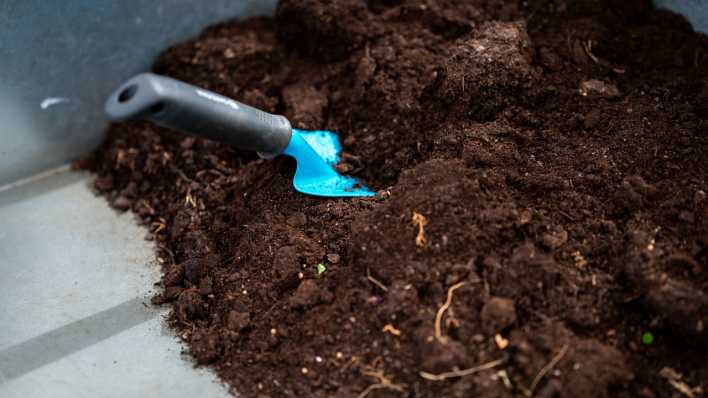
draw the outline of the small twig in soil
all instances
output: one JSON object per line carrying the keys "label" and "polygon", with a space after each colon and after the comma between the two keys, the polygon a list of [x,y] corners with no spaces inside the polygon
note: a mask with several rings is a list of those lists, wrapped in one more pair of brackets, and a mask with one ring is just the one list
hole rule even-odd
{"label": "small twig in soil", "polygon": [[341,368],[346,369],[348,369],[353,366],[357,365],[360,361],[359,357],[357,356],[352,356],[348,362]]}
{"label": "small twig in soil", "polygon": [[391,324],[387,324],[383,327],[382,331],[388,333],[389,333],[395,336],[400,336],[401,334],[400,330],[396,328]]}
{"label": "small twig in soil", "polygon": [[370,270],[371,269],[367,268],[367,279],[372,283],[381,289],[385,292],[389,291],[388,290],[388,288],[381,282],[376,279],[371,275]]}
{"label": "small twig in soil", "polygon": [[696,396],[694,393],[692,388],[685,383],[681,381],[669,380],[670,385],[673,387],[678,391],[689,398],[695,398]]}
{"label": "small twig in soil", "polygon": [[427,218],[421,214],[413,211],[412,221],[412,225],[418,226],[418,233],[415,239],[416,246],[421,247],[425,245],[426,241],[425,232],[424,228],[428,223]]}
{"label": "small twig in soil", "polygon": [[694,398],[697,396],[702,396],[704,390],[700,387],[691,387],[682,380],[683,376],[679,373],[673,369],[669,367],[665,367],[660,370],[659,375],[667,380],[670,385],[679,392],[689,398]]}
{"label": "small twig in soil", "polygon": [[522,388],[525,396],[532,397],[535,389],[546,374],[552,370],[563,357],[567,352],[568,348],[568,344],[565,344],[556,356],[553,357],[550,362],[545,365],[539,372],[534,379],[529,389]]}
{"label": "small twig in soil", "polygon": [[118,170],[120,167],[125,157],[125,153],[123,149],[120,149],[116,152],[114,162],[114,170]]}
{"label": "small twig in soil", "polygon": [[438,374],[434,374],[422,371],[418,374],[423,378],[432,381],[442,381],[451,378],[462,377],[470,375],[499,366],[504,362],[500,359],[498,360],[494,360],[478,366],[461,370],[446,372]]}
{"label": "small twig in soil", "polygon": [[226,175],[222,172],[216,169],[208,169],[206,170],[202,170],[198,171],[195,175],[198,179],[200,179],[206,174],[211,174],[217,177],[226,177]]}
{"label": "small twig in soil", "polygon": [[367,396],[371,391],[378,389],[389,389],[394,390],[400,392],[404,392],[404,390],[401,386],[393,384],[390,385],[379,383],[375,384],[373,384],[369,386],[360,394],[359,394],[358,398],[362,398]]}
{"label": "small twig in soil", "polygon": [[496,374],[502,381],[503,385],[509,390],[513,390],[513,386],[510,379],[509,378],[507,373],[506,370],[501,370],[496,373]]}
{"label": "small twig in soil", "polygon": [[159,250],[163,251],[168,254],[171,261],[170,264],[172,265],[176,264],[175,257],[175,256],[172,250],[163,245],[159,245],[158,248]]}
{"label": "small twig in soil", "polygon": [[370,392],[379,389],[388,389],[400,392],[405,392],[405,385],[394,384],[390,379],[386,377],[383,371],[364,371],[363,373],[368,376],[373,377],[379,380],[379,382],[368,386],[367,388],[358,395],[358,398],[362,398],[367,396]]}
{"label": "small twig in soil", "polygon": [[593,41],[589,39],[587,42],[583,43],[582,47],[585,52],[590,59],[597,64],[611,69],[614,72],[618,74],[624,74],[625,72],[624,68],[615,67],[608,62],[600,59],[592,53],[592,49]]}
{"label": "small twig in soil", "polygon": [[447,298],[444,304],[438,309],[435,320],[435,336],[438,341],[442,343],[446,342],[442,334],[442,326],[441,328],[442,319],[446,310],[449,308],[452,302],[454,289],[455,290],[467,283],[463,281],[458,283],[454,285],[449,288],[447,294]]}
{"label": "small twig in soil", "polygon": [[497,345],[499,349],[503,350],[509,346],[509,340],[504,338],[501,334],[496,334],[494,338],[495,342]]}
{"label": "small twig in soil", "polygon": [[191,189],[188,189],[185,198],[185,206],[189,204],[196,209],[197,205],[192,194],[191,193]]}
{"label": "small twig in soil", "polygon": [[141,204],[143,205],[148,212],[148,214],[153,215],[155,214],[155,209],[150,205],[148,201],[143,199]]}
{"label": "small twig in soil", "polygon": [[183,179],[184,181],[188,183],[192,183],[194,181],[188,177],[187,176],[183,171],[178,168],[174,166],[171,166],[170,168],[173,172],[177,173],[179,177]]}
{"label": "small twig in soil", "polygon": [[584,48],[585,52],[596,64],[600,64],[600,62],[598,58],[592,53],[592,40],[588,40],[588,41],[584,43]]}
{"label": "small twig in soil", "polygon": [[154,229],[153,234],[155,234],[155,235],[164,230],[167,228],[166,221],[164,218],[160,217],[159,216],[158,221],[152,223],[151,225]]}

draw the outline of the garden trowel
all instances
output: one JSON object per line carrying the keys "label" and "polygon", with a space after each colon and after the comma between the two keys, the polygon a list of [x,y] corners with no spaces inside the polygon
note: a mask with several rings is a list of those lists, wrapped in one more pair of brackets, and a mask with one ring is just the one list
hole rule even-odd
{"label": "garden trowel", "polygon": [[143,73],[128,80],[111,95],[104,106],[111,121],[122,121],[138,118],[146,119],[165,127],[229,144],[241,149],[256,151],[261,157],[269,159],[282,154],[292,156],[297,163],[293,184],[297,191],[311,195],[327,197],[349,197],[374,196],[373,192],[359,183],[355,178],[339,174],[333,167],[340,159],[341,146],[337,134],[327,131],[310,131],[293,129],[288,119],[280,115],[273,115],[223,96],[171,78],[148,73]]}

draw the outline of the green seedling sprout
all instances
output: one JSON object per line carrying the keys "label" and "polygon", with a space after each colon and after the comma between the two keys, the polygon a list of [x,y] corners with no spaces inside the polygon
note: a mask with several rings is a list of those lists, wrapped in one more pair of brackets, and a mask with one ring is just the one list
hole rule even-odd
{"label": "green seedling sprout", "polygon": [[323,263],[318,263],[316,266],[317,273],[319,274],[323,274],[326,270],[326,268]]}
{"label": "green seedling sprout", "polygon": [[654,337],[652,333],[648,331],[644,333],[641,338],[643,344],[646,345],[651,345],[654,341]]}

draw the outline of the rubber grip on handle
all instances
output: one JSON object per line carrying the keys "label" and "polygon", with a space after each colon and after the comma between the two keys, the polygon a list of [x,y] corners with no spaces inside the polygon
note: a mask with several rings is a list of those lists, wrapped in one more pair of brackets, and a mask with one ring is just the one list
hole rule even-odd
{"label": "rubber grip on handle", "polygon": [[282,153],[289,143],[291,136],[291,124],[284,116],[270,114],[220,95],[174,79],[149,73],[143,73],[128,80],[109,97],[105,105],[105,110],[111,121],[122,121],[137,118],[150,120],[162,126],[229,144],[241,149],[257,151],[262,157],[271,157]]}

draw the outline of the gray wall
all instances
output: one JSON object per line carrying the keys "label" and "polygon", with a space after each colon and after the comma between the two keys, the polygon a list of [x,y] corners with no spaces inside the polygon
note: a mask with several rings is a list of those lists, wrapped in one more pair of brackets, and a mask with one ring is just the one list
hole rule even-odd
{"label": "gray wall", "polygon": [[684,15],[693,25],[695,30],[708,33],[708,0],[655,0],[656,6],[667,8]]}
{"label": "gray wall", "polygon": [[208,25],[231,18],[272,13],[276,0],[67,0],[57,1],[35,0],[0,0],[0,186],[62,164],[89,151],[101,142],[106,123],[102,110],[104,99],[122,80],[148,68],[158,52],[167,46],[195,35]]}

